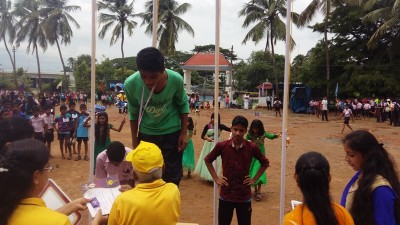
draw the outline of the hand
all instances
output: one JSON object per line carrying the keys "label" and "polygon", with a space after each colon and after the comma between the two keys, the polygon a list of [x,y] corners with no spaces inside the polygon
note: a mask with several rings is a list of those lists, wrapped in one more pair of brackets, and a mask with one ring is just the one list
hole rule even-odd
{"label": "hand", "polygon": [[126,119],[125,116],[121,123],[124,124],[126,123]]}
{"label": "hand", "polygon": [[186,147],[188,143],[187,140],[187,134],[185,134],[181,133],[179,137],[178,144],[178,150],[179,152],[183,151]]}
{"label": "hand", "polygon": [[242,182],[246,185],[251,185],[255,184],[255,180],[252,178],[251,178],[247,175],[245,178],[244,182]]}
{"label": "hand", "polygon": [[130,185],[126,184],[125,185],[121,185],[119,190],[120,192],[124,192],[132,189],[132,187]]}
{"label": "hand", "polygon": [[102,215],[101,209],[99,209],[92,221],[91,225],[98,225],[107,224],[108,217],[107,215],[105,216]]}
{"label": "hand", "polygon": [[221,178],[217,178],[219,179],[215,181],[218,185],[223,186],[227,186],[228,185],[227,178],[223,176]]}
{"label": "hand", "polygon": [[209,142],[213,142],[215,140],[212,138],[207,137],[206,141],[207,140]]}
{"label": "hand", "polygon": [[87,209],[87,205],[85,205],[91,201],[91,199],[87,199],[83,197],[81,198],[76,199],[70,203],[74,204],[73,205],[74,210],[73,211],[79,210],[80,211],[86,210]]}

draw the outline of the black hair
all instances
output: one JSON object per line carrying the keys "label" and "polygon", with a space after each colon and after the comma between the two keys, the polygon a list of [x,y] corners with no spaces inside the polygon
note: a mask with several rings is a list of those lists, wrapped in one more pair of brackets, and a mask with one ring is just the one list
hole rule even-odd
{"label": "black hair", "polygon": [[165,70],[164,60],[165,60],[163,55],[157,48],[151,47],[141,49],[137,55],[136,62],[138,70],[148,71],[155,72],[153,71],[162,72]]}
{"label": "black hair", "polygon": [[302,154],[297,161],[295,167],[295,173],[297,176],[297,183],[303,195],[304,204],[308,207],[313,214],[317,225],[337,225],[339,224],[335,216],[334,209],[333,211],[331,198],[329,190],[330,174],[330,166],[328,161],[322,154],[312,151]]}
{"label": "black hair", "polygon": [[86,104],[80,104],[80,109],[87,108]]}
{"label": "black hair", "polygon": [[[95,125],[95,142],[100,143],[98,144],[104,145],[106,141],[107,136],[109,132],[108,115],[106,112],[99,112],[97,115],[97,121]],[[105,117],[105,123],[102,125],[99,123],[98,118],[100,117]],[[105,126],[104,127],[102,134],[100,131],[101,126]]]}
{"label": "black hair", "polygon": [[[221,118],[219,112],[218,114],[218,127],[220,127],[221,122]],[[212,119],[216,118],[214,116],[214,112],[213,114],[212,112],[210,118]]]}
{"label": "black hair", "polygon": [[10,217],[22,199],[28,197],[29,192],[32,188],[33,182],[33,178],[35,171],[43,169],[47,164],[49,160],[49,155],[48,150],[44,143],[33,139],[26,139],[24,140],[16,141],[8,146],[4,155],[0,155],[0,183],[3,185],[0,185],[0,225],[6,225]]}
{"label": "black hair", "polygon": [[74,101],[70,101],[69,103],[69,107],[77,105],[76,104]]}
{"label": "black hair", "polygon": [[400,184],[398,175],[396,172],[396,167],[391,155],[386,150],[381,143],[379,143],[375,136],[366,130],[356,130],[346,135],[342,143],[352,150],[360,153],[364,160],[363,164],[361,166],[362,176],[359,177],[358,184],[358,189],[355,191],[354,198],[349,211],[353,218],[356,225],[371,225],[375,224],[374,220],[372,191],[373,191],[372,186],[377,176],[379,175],[386,179],[397,196],[394,203],[395,207],[394,213],[395,211],[396,224],[400,224],[400,200],[398,196],[400,196]]}
{"label": "black hair", "polygon": [[115,162],[122,162],[126,154],[125,147],[122,143],[117,141],[114,141],[110,143],[107,148],[106,153],[109,160]]}
{"label": "black hair", "polygon": [[193,131],[194,127],[194,123],[192,117],[188,117],[188,124],[187,129]]}
{"label": "black hair", "polygon": [[[250,126],[249,132],[251,136],[255,137],[262,136],[266,133],[265,132],[264,126],[261,120],[256,119],[254,120],[253,120]],[[258,128],[258,132],[256,135],[253,130],[254,128]]]}
{"label": "black hair", "polygon": [[233,120],[232,121],[232,126],[241,125],[243,125],[247,130],[248,124],[248,120],[244,117],[240,115],[239,116],[235,116]]}
{"label": "black hair", "polygon": [[0,121],[0,156],[5,150],[4,148],[7,143],[28,138],[33,138],[34,130],[32,126],[30,125],[28,121],[18,116],[14,116]]}
{"label": "black hair", "polygon": [[67,110],[67,106],[64,104],[60,106],[60,110]]}

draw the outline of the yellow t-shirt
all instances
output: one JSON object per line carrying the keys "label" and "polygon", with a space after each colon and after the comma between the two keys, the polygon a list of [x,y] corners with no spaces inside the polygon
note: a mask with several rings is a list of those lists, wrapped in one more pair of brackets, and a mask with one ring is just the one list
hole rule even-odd
{"label": "yellow t-shirt", "polygon": [[[283,222],[283,225],[316,225],[316,222],[313,214],[308,208],[308,207],[303,204],[299,205],[293,210],[285,215]],[[336,218],[338,221],[339,225],[354,225],[354,222],[351,216],[346,209],[338,204],[334,203],[332,205],[335,212]]]}
{"label": "yellow t-shirt", "polygon": [[21,201],[18,206],[14,211],[8,221],[8,225],[71,225],[71,224],[67,216],[65,215],[50,209],[46,207],[45,202],[40,198],[26,198]]}
{"label": "yellow t-shirt", "polygon": [[180,194],[177,186],[172,183],[167,183],[161,179],[160,179],[150,183],[144,183],[136,185],[136,187],[131,190],[121,193],[114,202],[108,218],[108,225],[172,225],[176,224],[180,215]]}

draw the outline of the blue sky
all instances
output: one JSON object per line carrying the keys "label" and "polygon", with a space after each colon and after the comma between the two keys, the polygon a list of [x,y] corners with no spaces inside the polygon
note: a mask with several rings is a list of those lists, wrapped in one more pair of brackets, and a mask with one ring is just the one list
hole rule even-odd
{"label": "blue sky", "polygon": [[[186,2],[192,5],[191,9],[183,17],[192,27],[195,33],[194,38],[185,32],[179,33],[179,41],[176,45],[177,50],[185,51],[189,52],[197,45],[215,44],[215,0],[176,0],[180,3]],[[263,50],[266,41],[262,41],[256,45],[252,42],[248,42],[244,46],[242,43],[243,38],[250,28],[243,29],[242,24],[245,17],[238,17],[238,12],[248,0],[221,0],[221,34],[220,39],[221,47],[229,48],[233,45],[234,50],[240,59],[247,59],[250,55],[252,51]],[[81,54],[91,54],[91,0],[69,0],[69,5],[77,5],[81,6],[81,10],[72,14],[80,25],[80,29],[75,29],[73,38],[71,44],[67,46],[62,46],[63,57],[65,61],[70,57],[76,57]],[[306,54],[308,50],[315,46],[316,42],[323,37],[321,34],[313,33],[310,29],[306,28],[299,30],[293,25],[293,37],[297,45],[292,53],[292,57],[298,54]],[[124,44],[125,57],[131,56],[135,56],[139,50],[145,47],[151,46],[151,37],[144,34],[144,27],[140,26],[141,21],[138,19],[134,19],[139,23],[132,36],[126,36],[125,46]],[[109,44],[111,36],[109,32],[103,40],[97,38],[96,45],[96,57],[98,61],[108,58],[113,59],[121,56],[120,47],[120,41],[111,46]],[[60,71],[62,67],[56,46],[50,46],[44,54],[40,49],[40,56],[41,70],[45,72],[55,72]],[[16,57],[17,67],[22,67],[29,72],[33,72],[37,71],[36,60],[35,54],[25,52],[27,46],[24,42],[16,51]],[[3,43],[0,43],[0,70],[11,71],[12,67]],[[295,0],[293,4],[293,11],[300,13],[307,5],[312,0]],[[142,12],[145,0],[135,0],[134,7],[136,13]],[[276,46],[276,53],[280,54],[284,54],[285,50],[285,42],[278,42]],[[312,23],[323,21],[319,15]]]}

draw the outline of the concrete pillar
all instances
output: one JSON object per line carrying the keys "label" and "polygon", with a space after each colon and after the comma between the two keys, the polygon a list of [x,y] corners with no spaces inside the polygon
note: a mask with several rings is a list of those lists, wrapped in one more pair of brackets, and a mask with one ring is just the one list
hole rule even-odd
{"label": "concrete pillar", "polygon": [[190,94],[191,92],[192,94],[191,87],[191,70],[186,70],[182,71],[184,72],[184,83],[186,90],[186,92]]}
{"label": "concrete pillar", "polygon": [[232,77],[231,70],[227,70],[226,73],[226,83],[225,87],[226,85],[225,91],[230,91],[232,88]]}

